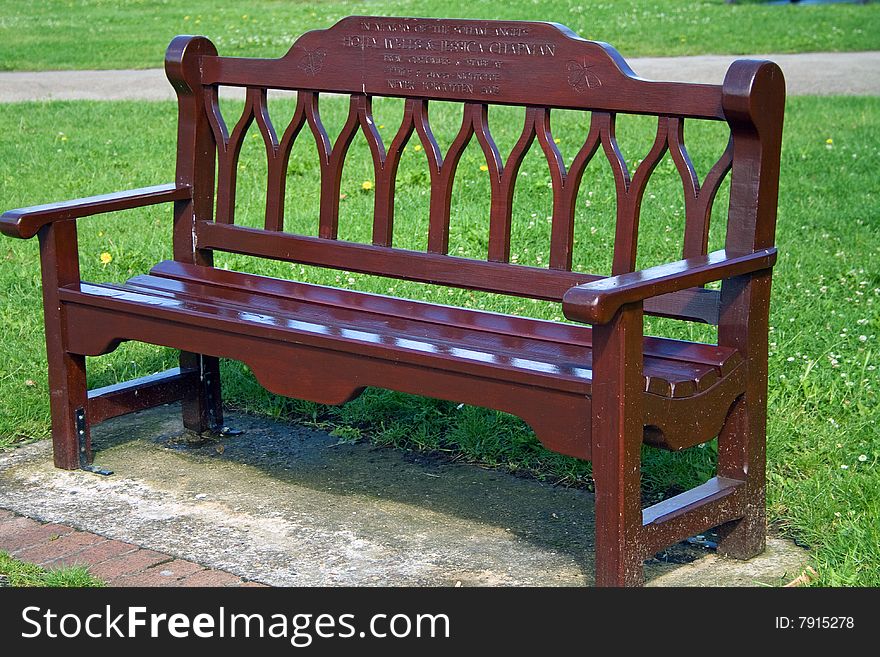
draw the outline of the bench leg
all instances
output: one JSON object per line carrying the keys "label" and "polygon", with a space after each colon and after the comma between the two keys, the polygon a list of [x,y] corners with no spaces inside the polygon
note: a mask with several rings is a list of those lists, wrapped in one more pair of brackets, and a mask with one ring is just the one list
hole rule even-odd
{"label": "bench leg", "polygon": [[593,474],[595,485],[595,586],[641,586],[644,582],[641,536],[642,528],[642,512],[640,502],[640,461],[638,453],[641,446],[636,442],[632,447],[624,447],[624,443],[634,443],[621,436],[609,432],[597,441],[594,436],[594,445],[616,443],[622,447],[620,451],[605,449],[609,453],[601,457],[597,451],[593,459]]}
{"label": "bench leg", "polygon": [[[77,235],[75,221],[45,225],[39,232],[43,302],[54,460],[55,467],[74,470],[91,461],[91,448],[87,414],[88,394],[87,390],[85,356],[67,353],[65,348],[64,325],[64,310],[58,296],[58,289],[65,285],[78,284],[80,279],[77,255]],[[80,439],[84,450],[80,455]]]}
{"label": "bench leg", "polygon": [[622,309],[609,324],[594,327],[593,333],[592,448],[593,477],[595,484],[595,582],[597,586],[640,586],[644,582],[640,482],[640,460],[643,428],[641,412],[642,378],[642,307]]}
{"label": "bench leg", "polygon": [[182,400],[183,420],[185,428],[199,434],[210,431],[219,432],[223,426],[223,418],[219,363],[219,358],[186,352],[181,352],[180,359],[180,368],[182,373],[191,372],[198,373],[198,383],[187,390]]}
{"label": "bench leg", "polygon": [[742,518],[719,526],[718,552],[737,559],[748,559],[761,553],[765,550],[766,534],[765,472],[766,461],[765,450],[765,422],[760,407],[756,412],[748,407],[747,396],[742,396],[735,404],[719,437],[718,448],[718,475],[745,481],[745,514]]}
{"label": "bench leg", "polygon": [[[55,467],[72,470],[80,468],[84,464],[90,463],[92,458],[89,429],[86,413],[87,407],[87,395],[85,357],[64,352],[60,347],[60,338],[47,338],[48,374],[54,461]],[[81,438],[84,449],[81,462],[80,445]]]}
{"label": "bench leg", "polygon": [[718,476],[745,482],[745,508],[743,517],[719,527],[720,538],[718,552],[738,559],[747,559],[761,553],[765,549],[766,533],[766,512],[765,499],[768,336],[768,315],[771,279],[769,272],[723,282],[722,291],[722,314],[719,326],[719,344],[737,347],[747,360],[746,391],[733,405],[718,439]]}

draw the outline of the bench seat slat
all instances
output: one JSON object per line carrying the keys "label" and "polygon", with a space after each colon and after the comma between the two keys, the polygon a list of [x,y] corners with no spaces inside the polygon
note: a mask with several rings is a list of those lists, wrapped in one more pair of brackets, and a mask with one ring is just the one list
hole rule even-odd
{"label": "bench seat slat", "polygon": [[[261,295],[291,299],[298,299],[335,308],[355,308],[365,311],[418,319],[419,321],[525,337],[588,347],[592,345],[592,332],[589,327],[456,307],[349,290],[189,264],[168,260],[157,264],[150,271],[150,275],[186,281],[196,281],[219,287],[249,291],[259,290]],[[648,336],[644,338],[644,353],[648,356],[711,366],[718,369],[720,374],[725,375],[742,360],[736,349],[715,345]]]}
{"label": "bench seat slat", "polygon": [[[415,281],[441,284],[475,290],[561,302],[563,294],[571,287],[603,278],[597,275],[477,260],[460,257],[327,239],[284,233],[267,233],[259,229],[200,221],[196,224],[196,240],[199,247],[305,264]],[[649,299],[644,303],[647,314],[718,324],[720,292],[712,289],[694,288]]]}
{"label": "bench seat slat", "polygon": [[[170,295],[131,286],[82,283],[79,290],[62,288],[59,296],[64,302],[106,309],[119,313],[183,323],[189,326],[220,330],[264,339],[339,351],[403,363],[424,364],[427,356],[437,368],[450,370],[473,376],[526,384],[588,395],[590,369],[583,368],[575,375],[551,363],[540,363],[527,358],[527,354],[518,354],[516,362],[508,356],[505,363],[493,362],[491,354],[469,350],[452,353],[427,340],[409,336],[396,338],[345,326],[323,324],[272,315],[266,312],[249,311],[239,306]],[[161,336],[157,335],[154,343],[162,344]],[[115,339],[127,339],[123,334]]]}
{"label": "bench seat slat", "polygon": [[[214,298],[219,302],[244,309],[259,309],[274,316],[292,318],[319,326],[326,324],[373,335],[371,342],[400,338],[419,341],[428,340],[442,351],[457,354],[463,349],[471,351],[474,358],[483,353],[494,362],[515,367],[531,361],[532,367],[541,370],[557,369],[578,379],[589,379],[589,369],[592,363],[592,353],[589,346],[544,340],[524,332],[520,336],[456,326],[453,322],[445,326],[431,321],[427,327],[416,318],[407,317],[398,311],[387,314],[351,307],[335,307],[329,312],[328,306],[209,286],[197,283],[143,276],[130,280],[128,286],[170,295],[175,298],[196,301]],[[647,356],[646,361],[649,391],[668,396],[689,396],[708,387],[719,379],[718,371],[710,366]],[[511,354],[524,354],[523,358],[511,358]]]}
{"label": "bench seat slat", "polygon": [[[582,359],[573,361],[558,354],[554,359],[540,349],[540,342],[517,338],[519,345],[510,342],[507,349],[454,340],[440,338],[441,331],[419,333],[415,326],[405,333],[376,330],[361,319],[345,322],[330,318],[327,313],[316,313],[317,317],[287,314],[254,305],[249,309],[246,304],[162,291],[139,286],[82,283],[80,290],[62,289],[61,297],[65,302],[82,304],[217,329],[275,340],[355,353],[387,360],[424,364],[426,357],[439,369],[588,395],[592,377],[587,349],[582,351]],[[706,366],[680,364],[676,367],[648,358],[646,362],[647,384],[654,382],[651,390],[672,397],[694,394],[698,381],[714,370]]]}
{"label": "bench seat slat", "polygon": [[[132,312],[191,318],[229,330],[264,334],[268,338],[329,348],[343,348],[387,358],[389,351],[402,360],[439,359],[441,369],[475,371],[494,378],[511,378],[524,382],[588,395],[592,376],[591,329],[452,308],[294,283],[311,294],[291,295],[264,292],[259,286],[260,277],[225,271],[241,278],[238,285],[216,285],[203,281],[139,275],[123,286],[82,284],[80,293],[64,290],[66,300],[106,307],[127,306]],[[721,369],[730,358],[718,365],[690,361],[664,340],[651,339],[659,354],[645,356],[645,390],[668,397],[687,397],[707,389],[721,378]],[[320,300],[324,291],[337,297]],[[699,352],[699,345],[689,345],[690,352]],[[562,329],[556,336],[549,326]],[[512,324],[513,331],[504,329],[505,323]],[[373,298],[380,302],[373,308]]]}

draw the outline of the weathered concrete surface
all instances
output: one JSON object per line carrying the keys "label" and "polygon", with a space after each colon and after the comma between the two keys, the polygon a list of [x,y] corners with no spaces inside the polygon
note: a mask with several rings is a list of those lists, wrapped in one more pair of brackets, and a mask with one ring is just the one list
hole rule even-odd
{"label": "weathered concrete surface", "polygon": [[[789,95],[817,94],[880,95],[880,52],[750,55],[714,55],[678,57],[627,58],[631,68],[640,76],[648,79],[689,81],[719,84],[723,79],[726,69],[733,60],[744,57],[775,60],[784,70]],[[57,71],[29,72],[0,72],[0,102],[15,102],[31,100],[170,100],[175,97],[162,69],[141,70]]]}
{"label": "weathered concrete surface", "polygon": [[[49,440],[0,455],[0,506],[38,519],[68,524],[273,585],[586,585],[592,581],[593,497],[588,492],[555,487],[531,480],[459,463],[361,444],[341,445],[325,433],[255,417],[232,414],[228,421],[246,434],[192,446],[181,433],[178,407],[170,406],[114,420],[94,429],[98,464],[115,470],[111,477],[53,469]],[[783,541],[772,540],[767,554],[745,564],[716,557],[689,545],[670,550],[668,562],[697,561],[685,566],[653,560],[646,567],[650,585],[729,585],[779,584],[801,573],[807,554]]]}

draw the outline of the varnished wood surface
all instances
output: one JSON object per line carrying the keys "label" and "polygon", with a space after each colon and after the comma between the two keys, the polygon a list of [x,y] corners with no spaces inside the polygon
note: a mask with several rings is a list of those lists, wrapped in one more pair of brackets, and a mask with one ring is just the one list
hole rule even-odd
{"label": "varnished wood surface", "polygon": [[575,287],[567,291],[563,299],[563,310],[568,318],[594,324],[603,324],[609,321],[616,311],[624,304],[643,301],[655,296],[674,293],[689,287],[770,269],[775,262],[777,254],[775,247],[741,255],[731,255],[724,250],[630,273],[605,278]]}
{"label": "varnished wood surface", "polygon": [[144,409],[178,401],[183,398],[187,390],[198,384],[197,377],[191,372],[182,372],[178,367],[167,371],[92,390],[88,394],[88,415],[91,422],[98,423],[110,418],[129,413],[140,408]]}
{"label": "varnished wood surface", "polygon": [[[342,342],[335,348],[377,354],[387,352],[390,359],[435,359],[444,361],[447,369],[463,366],[492,369],[498,378],[519,377],[545,380],[545,385],[587,394],[592,377],[591,329],[428,304],[292,283],[286,294],[265,294],[259,287],[262,278],[225,271],[227,283],[221,287],[203,282],[215,269],[189,267],[202,274],[202,280],[138,276],[124,286],[82,284],[79,294],[93,298],[78,298],[73,291],[63,291],[64,299],[109,307],[116,301],[126,307],[141,306],[150,314],[174,313],[193,316],[190,321],[229,322],[229,330],[238,330],[321,346]],[[738,361],[735,350],[723,351],[714,346],[653,338],[645,343],[645,390],[664,396],[685,396],[706,390]]]}
{"label": "varnished wood surface", "polygon": [[[178,141],[175,184],[10,211],[0,217],[0,231],[18,238],[39,234],[55,464],[71,470],[91,460],[89,425],[108,417],[181,398],[184,425],[197,433],[222,427],[219,358],[241,359],[270,392],[331,404],[345,403],[369,385],[494,408],[523,417],[549,450],[592,461],[596,492],[596,582],[608,586],[641,584],[643,559],[674,542],[717,525],[720,552],[745,559],[764,549],[768,323],[785,89],[782,73],[773,62],[738,60],[720,85],[639,80],[612,46],[585,40],[554,23],[349,16],[330,28],[301,35],[281,59],[223,58],[205,36],[178,36],[166,50],[165,69],[178,97]],[[214,269],[213,254],[217,250],[362,273],[559,302],[567,317],[592,327],[528,319]],[[121,285],[80,281],[76,218],[164,202],[173,202],[173,258]],[[613,175],[616,207],[611,277],[572,271],[575,207],[585,168],[596,157],[606,160]],[[513,202],[520,166],[532,147],[539,149],[553,184],[548,269],[510,263]],[[637,272],[641,201],[656,167],[668,155],[682,184],[684,220],[681,260]],[[640,509],[641,444],[679,451],[718,437],[718,474],[707,483],[645,510]],[[474,138],[488,170],[491,200],[485,253],[478,259],[450,256],[451,196],[459,161]],[[180,349],[180,369],[87,393],[84,356],[108,353],[127,339]],[[426,252],[395,247],[395,189],[400,154],[413,139],[422,146],[430,184]],[[360,133],[368,144],[375,180],[371,245],[338,240],[340,184],[352,142]],[[285,232],[286,174],[296,139],[313,141],[319,157],[320,200],[315,212],[317,237]],[[255,129],[265,144],[267,185],[262,229],[236,225],[238,159],[245,137]],[[731,138],[701,181],[692,164],[684,135],[693,120],[721,121]],[[718,324],[718,345],[644,337],[643,314]],[[618,114],[650,114],[656,121],[655,135],[630,170],[616,140]],[[553,138],[552,117],[559,108],[590,112],[589,127],[567,166]],[[511,151],[502,153],[493,137],[488,108],[494,104],[524,106],[525,121]],[[430,109],[435,101],[460,102],[463,119],[445,152],[433,134]],[[405,98],[402,121],[386,146],[374,124],[371,102],[381,96]],[[724,249],[707,253],[713,203],[729,174],[730,190]],[[331,139],[321,119],[320,104],[324,93],[348,95],[349,111],[338,137]],[[272,125],[269,89],[296,90],[296,108],[287,125]],[[222,84],[246,88],[243,112],[227,121],[218,101]],[[702,286],[720,279],[721,291]]]}
{"label": "varnished wood surface", "polygon": [[[596,275],[478,260],[442,254],[391,248],[284,233],[271,234],[259,229],[206,222],[196,224],[196,243],[200,248],[225,251],[305,264],[416,281],[559,302],[571,288],[586,282],[599,281],[603,277]],[[720,295],[716,289],[691,288],[645,299],[646,313],[713,324],[718,322]]]}
{"label": "varnished wood surface", "polygon": [[[527,318],[482,310],[474,310],[419,301],[274,278],[216,268],[190,265],[171,260],[157,263],[150,271],[151,276],[203,283],[219,288],[259,292],[260,296],[304,301],[339,308],[351,307],[369,312],[415,318],[451,327],[462,326],[509,335],[532,335],[545,340],[570,344],[591,345],[591,331],[588,327]],[[709,365],[719,368],[723,375],[740,360],[737,352],[710,344],[646,336],[643,341],[646,355]]]}
{"label": "varnished wood surface", "polygon": [[185,200],[190,197],[191,191],[186,185],[167,184],[90,197],[69,201],[53,203],[10,210],[0,215],[0,232],[8,236],[27,239],[36,235],[40,228],[53,222],[65,221],[98,214],[113,212],[167,202]]}
{"label": "varnished wood surface", "polygon": [[[277,60],[221,57],[206,57],[203,62],[203,83],[242,86],[257,85],[283,89],[311,89],[319,91],[432,98],[457,101],[490,98],[495,102],[519,105],[541,105],[621,111],[637,110],[647,114],[671,114],[701,118],[724,119],[719,85],[645,81],[636,77],[620,54],[607,44],[583,39],[564,26],[548,22],[500,21],[351,16],[324,30],[315,30],[302,35],[285,55]],[[421,84],[406,75],[385,75],[388,62],[383,55],[394,52],[450,60],[435,64],[440,71],[454,70],[457,60],[482,59],[501,63],[502,77],[471,85],[472,78],[436,78],[440,83]],[[497,86],[493,93],[482,93],[480,86]],[[393,40],[386,49],[385,38]],[[400,61],[404,69],[410,62]]]}

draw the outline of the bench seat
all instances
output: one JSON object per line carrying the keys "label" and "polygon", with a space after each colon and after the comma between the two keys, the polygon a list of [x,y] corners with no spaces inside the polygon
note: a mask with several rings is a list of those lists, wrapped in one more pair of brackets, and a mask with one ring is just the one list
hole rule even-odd
{"label": "bench seat", "polygon": [[[186,348],[171,331],[138,331],[136,322],[119,329],[111,317],[127,316],[191,327],[211,327],[226,333],[334,353],[343,359],[353,356],[391,363],[409,363],[413,367],[589,397],[592,380],[592,328],[353,291],[165,260],[154,267],[148,275],[136,276],[122,285],[85,283],[61,291],[71,313],[84,313],[86,308],[113,312],[104,322],[84,317],[82,324],[90,329],[71,335],[79,351],[95,355],[112,349],[122,340],[137,339],[155,343],[165,337],[164,346]],[[728,406],[743,389],[738,371],[743,359],[734,348],[652,337],[643,338],[646,424],[663,432],[665,401],[703,403],[705,394],[722,395]],[[374,371],[375,377],[337,372],[342,399],[328,398],[318,390],[297,389],[297,396],[333,404],[355,397],[366,385],[408,390]],[[250,347],[229,350],[218,337],[216,345],[200,345],[202,352],[241,359],[260,377],[259,363],[249,357]],[[461,401],[480,405],[480,400],[463,389]],[[651,431],[645,432],[650,442],[665,446],[662,438],[651,439]]]}

